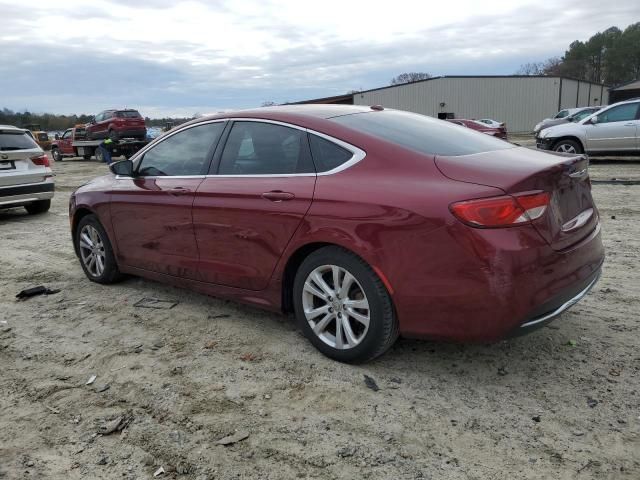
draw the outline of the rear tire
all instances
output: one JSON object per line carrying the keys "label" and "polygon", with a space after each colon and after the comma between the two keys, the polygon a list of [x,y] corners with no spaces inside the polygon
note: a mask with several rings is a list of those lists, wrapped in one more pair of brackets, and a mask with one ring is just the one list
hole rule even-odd
{"label": "rear tire", "polygon": [[339,247],[332,246],[322,248],[309,255],[302,263],[295,276],[293,290],[293,300],[296,317],[301,329],[314,346],[328,357],[345,363],[360,363],[374,359],[390,348],[398,337],[398,325],[392,301],[383,283],[370,266],[355,254]]}
{"label": "rear tire", "polygon": [[577,142],[573,140],[567,139],[562,139],[554,144],[553,149],[554,151],[562,153],[575,154],[579,154],[583,153],[582,146]]}
{"label": "rear tire", "polygon": [[95,215],[90,214],[81,219],[74,233],[74,241],[83,271],[89,280],[97,283],[106,284],[114,283],[122,279],[123,277],[118,268],[113,249],[106,232]]}
{"label": "rear tire", "polygon": [[29,214],[33,215],[35,214],[39,214],[47,212],[50,208],[51,204],[51,200],[39,200],[41,201],[36,201],[24,206]]}
{"label": "rear tire", "polygon": [[89,154],[85,154],[87,155],[83,155],[83,159],[85,160],[89,160],[91,159],[91,155]]}

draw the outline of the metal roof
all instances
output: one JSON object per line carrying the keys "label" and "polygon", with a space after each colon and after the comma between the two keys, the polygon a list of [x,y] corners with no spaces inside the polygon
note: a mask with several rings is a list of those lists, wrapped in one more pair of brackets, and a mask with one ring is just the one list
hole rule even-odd
{"label": "metal roof", "polygon": [[626,84],[624,84],[616,88],[611,89],[611,91],[619,91],[632,90],[636,90],[636,89],[640,90],[640,79],[637,79],[633,81]]}

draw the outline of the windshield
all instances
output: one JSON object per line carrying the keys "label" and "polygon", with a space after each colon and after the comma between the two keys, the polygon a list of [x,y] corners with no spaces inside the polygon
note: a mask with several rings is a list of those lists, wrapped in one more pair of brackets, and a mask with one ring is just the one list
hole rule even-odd
{"label": "windshield", "polygon": [[347,115],[329,118],[333,121],[358,131],[363,132],[413,150],[423,153],[433,155],[458,156],[505,149],[514,148],[512,144],[470,129],[464,129],[453,123],[418,114],[395,110],[385,110],[378,112],[370,112]]}
{"label": "windshield", "polygon": [[28,135],[22,131],[0,131],[0,151],[9,151],[39,148],[33,139]]}

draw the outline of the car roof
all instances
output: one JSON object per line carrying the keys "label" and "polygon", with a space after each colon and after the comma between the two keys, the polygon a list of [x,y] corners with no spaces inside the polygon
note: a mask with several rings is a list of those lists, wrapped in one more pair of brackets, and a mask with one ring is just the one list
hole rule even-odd
{"label": "car roof", "polygon": [[318,118],[327,119],[339,116],[368,112],[372,111],[372,108],[368,106],[362,106],[331,104],[305,104],[301,105],[284,105],[264,107],[259,108],[218,113],[210,115],[206,115],[198,118],[199,121],[203,120],[219,118],[240,118],[244,117],[269,119],[271,117],[277,117],[282,115],[295,116],[301,118]]}
{"label": "car roof", "polygon": [[0,125],[0,129],[5,130],[12,130],[25,131],[25,129],[10,125]]}

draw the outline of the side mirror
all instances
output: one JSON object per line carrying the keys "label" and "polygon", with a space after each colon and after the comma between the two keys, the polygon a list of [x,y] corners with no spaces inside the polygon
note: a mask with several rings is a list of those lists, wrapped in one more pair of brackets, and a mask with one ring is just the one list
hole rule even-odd
{"label": "side mirror", "polygon": [[597,115],[596,115],[592,117],[591,118],[589,121],[590,124],[594,124],[594,125],[598,123],[598,119],[599,120]]}
{"label": "side mirror", "polygon": [[56,133],[54,137],[56,139],[54,140],[59,140],[60,138],[59,134]]}
{"label": "side mirror", "polygon": [[116,175],[128,177],[134,177],[133,168],[133,163],[128,160],[123,160],[119,161],[110,164],[109,169]]}

